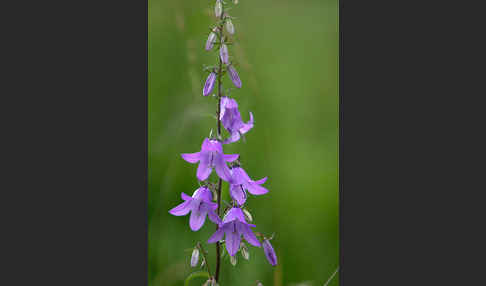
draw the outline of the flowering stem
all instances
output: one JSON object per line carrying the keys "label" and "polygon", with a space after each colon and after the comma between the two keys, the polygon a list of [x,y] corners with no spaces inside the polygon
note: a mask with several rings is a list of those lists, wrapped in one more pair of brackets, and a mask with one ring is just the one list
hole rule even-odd
{"label": "flowering stem", "polygon": [[[221,139],[221,122],[220,118],[221,108],[222,84],[222,60],[218,53],[219,66],[217,75],[218,83],[218,95],[217,118],[217,131],[218,139]],[[221,258],[220,251],[220,243],[219,240],[216,244],[216,259],[215,282],[219,282],[220,258]],[[221,211],[221,194],[222,180],[220,177],[218,181],[217,196],[217,202],[218,206],[217,211],[218,216],[221,216],[220,209]],[[223,21],[220,22],[219,29],[219,38],[221,46],[223,43]],[[223,20],[223,13],[221,13],[220,19]],[[216,226],[217,230],[219,226]]]}

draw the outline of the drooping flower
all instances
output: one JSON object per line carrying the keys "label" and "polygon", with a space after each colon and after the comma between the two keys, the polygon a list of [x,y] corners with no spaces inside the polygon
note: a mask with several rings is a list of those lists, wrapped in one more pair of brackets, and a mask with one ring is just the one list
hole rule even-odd
{"label": "drooping flower", "polygon": [[246,201],[247,197],[246,191],[254,195],[261,195],[265,194],[269,191],[260,185],[265,184],[267,177],[254,181],[248,176],[244,169],[238,166],[236,166],[231,169],[230,191],[230,194],[233,199],[236,200],[239,205],[243,205]]}
{"label": "drooping flower", "polygon": [[220,56],[221,60],[224,64],[228,64],[228,57],[229,59],[228,49],[226,45],[227,44],[222,44],[220,48]]}
{"label": "drooping flower", "polygon": [[205,50],[209,51],[210,50],[213,48],[215,40],[217,36],[216,34],[217,30],[217,28],[214,28],[210,33],[209,35],[205,46]]}
{"label": "drooping flower", "polygon": [[214,86],[215,81],[216,77],[216,74],[213,72],[211,72],[207,78],[207,79],[204,86],[203,91],[203,96],[206,96],[210,94]]}
{"label": "drooping flower", "polygon": [[223,10],[222,5],[222,0],[216,0],[215,9],[215,16],[219,18],[220,16],[221,18],[222,10]]}
{"label": "drooping flower", "polygon": [[189,223],[191,230],[196,231],[200,229],[203,225],[207,215],[211,221],[217,224],[221,224],[221,220],[215,212],[217,208],[217,204],[212,201],[212,193],[208,188],[203,186],[199,188],[193,193],[192,197],[182,192],[180,197],[185,201],[169,211],[170,214],[177,216],[182,216],[186,215],[191,212]]}
{"label": "drooping flower", "polygon": [[273,248],[268,239],[264,239],[263,243],[263,247],[265,255],[267,259],[272,266],[276,266],[277,264],[277,257],[275,252]]}
{"label": "drooping flower", "polygon": [[240,245],[242,235],[247,242],[257,247],[262,246],[252,231],[250,227],[256,227],[252,224],[248,224],[245,220],[244,215],[241,209],[237,207],[231,208],[223,219],[222,223],[218,225],[218,230],[209,238],[208,243],[214,243],[221,240],[225,234],[225,240],[226,248],[230,256],[234,256],[238,252]]}
{"label": "drooping flower", "polygon": [[193,164],[199,162],[197,173],[197,177],[201,182],[207,179],[211,173],[213,168],[214,168],[219,177],[225,181],[229,180],[231,176],[230,171],[226,163],[227,162],[232,162],[239,158],[239,154],[223,154],[222,144],[216,140],[212,140],[205,138],[202,144],[200,152],[192,153],[187,153],[181,154],[182,158],[186,161]]}
{"label": "drooping flower", "polygon": [[233,99],[228,97],[221,97],[221,106],[220,119],[222,123],[226,130],[230,133],[230,137],[222,143],[226,144],[238,141],[240,139],[241,135],[247,133],[253,126],[254,121],[252,113],[250,111],[250,120],[246,123],[243,122],[240,115],[237,102]]}
{"label": "drooping flower", "polygon": [[233,83],[237,88],[241,88],[242,84],[238,74],[232,65],[228,65],[227,69],[229,73],[231,79]]}

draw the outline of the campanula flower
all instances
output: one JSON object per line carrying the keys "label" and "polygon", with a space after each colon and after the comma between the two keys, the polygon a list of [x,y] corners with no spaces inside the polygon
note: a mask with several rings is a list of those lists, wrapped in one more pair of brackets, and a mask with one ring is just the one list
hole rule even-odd
{"label": "campanula flower", "polygon": [[187,153],[181,154],[182,158],[186,161],[193,164],[199,162],[197,170],[197,177],[201,182],[207,179],[211,173],[213,168],[214,168],[218,176],[225,181],[229,180],[231,176],[230,171],[226,163],[235,161],[240,156],[237,154],[223,154],[222,144],[216,140],[212,140],[205,138],[202,144],[200,152],[192,153]]}
{"label": "campanula flower", "polygon": [[272,266],[276,266],[277,264],[277,258],[274,250],[268,239],[264,239],[263,243],[263,247],[265,255],[267,259]]}
{"label": "campanula flower", "polygon": [[246,191],[254,195],[261,195],[265,194],[269,191],[260,185],[265,184],[267,177],[254,181],[249,177],[243,168],[236,166],[231,169],[230,190],[230,194],[233,199],[236,200],[239,205],[243,205],[246,201],[247,196]]}
{"label": "campanula flower", "polygon": [[228,65],[227,69],[229,73],[231,79],[233,83],[237,88],[241,88],[242,84],[238,74],[232,65]]}
{"label": "campanula flower", "polygon": [[226,144],[238,141],[241,135],[247,133],[253,126],[254,121],[252,113],[250,111],[250,120],[246,123],[243,122],[240,115],[237,102],[233,99],[228,97],[221,97],[221,107],[220,119],[222,123],[225,128],[230,134],[230,138],[226,139],[223,143]]}
{"label": "campanula flower", "polygon": [[237,207],[231,208],[223,219],[222,223],[218,225],[218,230],[209,238],[208,243],[214,243],[221,240],[225,234],[225,240],[226,248],[230,256],[234,256],[238,252],[240,245],[242,235],[247,242],[257,247],[262,246],[252,231],[250,227],[255,227],[255,225],[247,223],[244,217],[244,215],[241,209]]}
{"label": "campanula flower", "polygon": [[216,77],[216,74],[213,72],[211,72],[207,78],[207,79],[204,86],[203,91],[203,96],[206,96],[210,94],[214,86],[215,81]]}
{"label": "campanula flower", "polygon": [[199,188],[193,193],[192,197],[182,192],[180,197],[185,201],[169,211],[170,214],[177,216],[182,216],[186,215],[191,212],[189,223],[191,230],[196,231],[200,229],[203,225],[207,215],[210,220],[219,225],[221,222],[221,220],[215,212],[217,208],[217,204],[212,201],[212,193],[208,188],[203,186]]}

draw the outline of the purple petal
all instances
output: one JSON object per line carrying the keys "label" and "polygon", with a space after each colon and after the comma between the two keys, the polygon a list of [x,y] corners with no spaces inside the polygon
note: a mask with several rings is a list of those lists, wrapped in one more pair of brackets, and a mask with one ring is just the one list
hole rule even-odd
{"label": "purple petal", "polygon": [[254,182],[249,182],[251,183],[246,184],[247,191],[254,195],[262,195],[268,193],[268,190],[265,188],[259,185]]}
{"label": "purple petal", "polygon": [[253,129],[254,121],[253,115],[250,111],[250,119],[247,123],[243,123],[241,128],[238,130],[243,134],[244,134],[248,132],[252,127]]}
{"label": "purple petal", "polygon": [[223,159],[224,158],[220,155],[216,155],[214,159],[215,170],[218,175],[222,180],[226,181],[230,180],[231,176],[231,174],[229,168]]}
{"label": "purple petal", "polygon": [[175,216],[183,216],[188,214],[191,209],[191,201],[186,201],[173,208],[169,211],[169,213]]}
{"label": "purple petal", "polygon": [[198,188],[194,193],[193,196],[193,198],[199,198],[203,200],[201,201],[208,202],[212,201],[212,193],[209,188],[203,186],[203,187]]}
{"label": "purple petal", "polygon": [[242,230],[245,240],[252,245],[258,247],[262,246],[251,229],[250,226],[242,224],[242,226],[243,230]]}
{"label": "purple petal", "polygon": [[228,64],[228,50],[226,45],[224,44],[222,44],[220,48],[220,57],[222,61],[224,64]]}
{"label": "purple petal", "polygon": [[191,213],[190,220],[189,222],[191,230],[196,231],[200,229],[203,225],[205,221],[207,213],[206,211],[201,211],[197,209],[193,209]]}
{"label": "purple petal", "polygon": [[230,209],[226,215],[223,221],[225,223],[237,220],[241,222],[246,223],[243,212],[242,211],[239,207],[234,207]]}
{"label": "purple petal", "polygon": [[246,195],[244,191],[242,190],[241,185],[231,185],[230,190],[230,194],[233,199],[236,200],[239,205],[243,205],[245,203],[246,199]]}
{"label": "purple petal", "polygon": [[193,198],[192,197],[188,195],[183,192],[181,194],[181,198],[186,201],[191,201]]}
{"label": "purple petal", "polygon": [[272,266],[275,266],[277,263],[277,258],[274,250],[272,246],[269,241],[265,239],[263,242],[264,253],[265,253],[267,259]]}
{"label": "purple petal", "polygon": [[228,65],[228,71],[231,79],[233,83],[237,88],[241,88],[242,84],[241,85],[241,81],[237,72],[233,67],[231,64],[229,67]]}
{"label": "purple petal", "polygon": [[195,152],[197,153],[185,153],[181,154],[181,157],[186,161],[190,163],[197,163],[200,159],[200,152]]}
{"label": "purple petal", "polygon": [[221,225],[222,223],[222,221],[217,214],[213,211],[209,211],[208,214],[209,219],[214,223],[218,225]]}
{"label": "purple petal", "polygon": [[196,175],[198,179],[198,180],[203,181],[207,179],[211,173],[212,172],[212,168],[209,166],[209,162],[205,162],[201,161],[198,166]]}
{"label": "purple petal", "polygon": [[212,90],[213,89],[216,77],[216,74],[213,72],[211,72],[207,78],[203,91],[203,96],[206,96],[210,94]]}
{"label": "purple petal", "polygon": [[217,231],[209,238],[207,242],[210,243],[214,243],[218,241],[222,240],[224,233],[223,227],[219,227]]}
{"label": "purple petal", "polygon": [[241,136],[240,137],[240,133],[236,130],[232,132],[231,131],[231,136],[222,142],[225,144],[227,144],[235,142],[239,140]]}
{"label": "purple petal", "polygon": [[267,177],[265,177],[259,180],[253,182],[260,185],[263,184],[267,181]]}
{"label": "purple petal", "polygon": [[224,161],[228,162],[232,162],[238,159],[239,155],[240,154],[223,154],[223,157]]}
{"label": "purple petal", "polygon": [[234,224],[230,228],[226,230],[226,238],[225,242],[227,250],[230,255],[230,256],[234,256],[237,252],[239,249],[240,244],[241,240],[241,236],[240,235],[236,230],[235,222],[231,223]]}

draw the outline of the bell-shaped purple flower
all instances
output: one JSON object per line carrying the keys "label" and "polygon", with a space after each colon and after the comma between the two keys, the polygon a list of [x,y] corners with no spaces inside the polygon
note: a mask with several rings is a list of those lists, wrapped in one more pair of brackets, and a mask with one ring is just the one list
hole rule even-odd
{"label": "bell-shaped purple flower", "polygon": [[239,154],[223,154],[222,144],[216,140],[212,140],[205,138],[202,144],[200,152],[192,153],[187,153],[181,154],[182,158],[186,161],[193,164],[199,162],[197,173],[197,177],[201,182],[207,179],[211,173],[213,168],[214,168],[219,177],[225,181],[229,180],[231,176],[230,171],[226,163],[227,162],[232,162],[239,158]]}
{"label": "bell-shaped purple flower", "polygon": [[263,244],[263,249],[266,257],[269,262],[272,266],[276,266],[277,264],[277,257],[275,252],[273,248],[268,239],[264,239]]}
{"label": "bell-shaped purple flower", "polygon": [[211,72],[207,78],[207,79],[204,86],[203,91],[203,96],[206,96],[210,94],[214,86],[215,81],[216,77],[216,74],[213,72]]}
{"label": "bell-shaped purple flower", "polygon": [[265,194],[269,191],[260,185],[265,184],[267,177],[254,181],[249,177],[243,168],[236,166],[231,169],[230,189],[230,195],[239,205],[243,205],[246,201],[247,197],[246,191],[254,195],[261,195]]}
{"label": "bell-shaped purple flower", "polygon": [[252,224],[248,224],[245,220],[244,215],[241,209],[236,207],[231,208],[223,219],[222,223],[218,225],[218,230],[209,238],[208,243],[214,243],[221,240],[225,234],[225,240],[226,248],[230,256],[234,256],[238,251],[240,247],[241,237],[243,234],[244,239],[249,243],[259,248],[261,245],[253,232],[250,227],[256,227]]}
{"label": "bell-shaped purple flower", "polygon": [[241,135],[247,133],[253,126],[254,121],[252,113],[250,111],[250,120],[246,123],[243,122],[240,115],[237,102],[233,99],[228,97],[221,97],[221,108],[220,119],[222,123],[226,130],[230,133],[230,137],[222,143],[226,144],[238,141],[240,139]]}
{"label": "bell-shaped purple flower", "polygon": [[206,187],[200,187],[193,193],[192,197],[182,192],[181,197],[184,201],[184,202],[170,210],[169,213],[176,216],[182,216],[186,215],[191,212],[189,223],[191,230],[196,231],[200,229],[203,225],[207,216],[209,216],[209,219],[218,225],[221,224],[221,220],[215,212],[217,208],[217,204],[212,201],[212,194],[210,190]]}
{"label": "bell-shaped purple flower", "polygon": [[232,65],[229,65],[227,68],[228,72],[233,83],[237,88],[241,88],[242,84],[238,74]]}
{"label": "bell-shaped purple flower", "polygon": [[220,48],[220,57],[222,61],[224,64],[228,64],[229,56],[228,52],[228,48],[227,48],[226,44],[222,44]]}
{"label": "bell-shaped purple flower", "polygon": [[216,34],[217,30],[217,28],[214,28],[210,33],[208,37],[207,41],[205,45],[205,50],[209,51],[210,50],[213,48],[215,40],[217,36]]}

